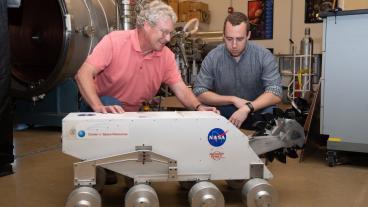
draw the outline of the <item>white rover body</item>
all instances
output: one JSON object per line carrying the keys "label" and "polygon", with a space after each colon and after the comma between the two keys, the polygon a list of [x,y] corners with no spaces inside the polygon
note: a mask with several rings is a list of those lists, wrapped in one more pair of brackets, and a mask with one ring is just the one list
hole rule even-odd
{"label": "white rover body", "polygon": [[300,146],[304,145],[304,132],[302,127],[293,120],[283,119],[278,119],[274,128],[270,131],[268,136],[253,138],[251,140],[225,118],[212,112],[199,112],[188,111],[184,112],[128,112],[121,114],[80,113],[71,113],[63,119],[62,130],[63,152],[85,161],[74,163],[74,183],[77,188],[71,193],[65,206],[92,207],[101,207],[101,201],[100,195],[93,187],[102,182],[97,169],[107,169],[134,179],[135,185],[126,193],[125,202],[125,207],[146,206],[159,207],[159,202],[155,191],[149,184],[150,182],[175,181],[195,181],[196,183],[189,191],[189,202],[192,207],[206,206],[221,207],[225,206],[224,197],[215,185],[210,182],[216,180],[226,180],[230,183],[239,180],[248,180],[244,185],[242,190],[243,200],[248,207],[259,206],[276,206],[277,202],[276,192],[266,180],[271,179],[272,175],[258,155],[270,151],[284,147]]}

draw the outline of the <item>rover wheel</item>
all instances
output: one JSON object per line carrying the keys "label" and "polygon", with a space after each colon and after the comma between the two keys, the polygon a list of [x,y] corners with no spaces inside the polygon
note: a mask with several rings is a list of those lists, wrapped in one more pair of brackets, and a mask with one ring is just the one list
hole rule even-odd
{"label": "rover wheel", "polygon": [[224,197],[220,191],[214,184],[209,182],[204,181],[202,182],[196,183],[191,189],[188,196],[189,202],[191,207],[204,207],[202,206],[211,207],[224,207],[225,205]]}
{"label": "rover wheel", "polygon": [[242,199],[244,203],[245,204],[249,207],[265,207],[263,206],[271,207],[275,207],[277,204],[278,199],[277,197],[277,193],[273,188],[266,180],[258,178],[254,178],[246,182],[247,183],[243,186],[242,193]]}
{"label": "rover wheel", "polygon": [[158,197],[155,191],[151,186],[144,184],[138,184],[129,189],[125,197],[125,207],[159,207],[159,202]]}
{"label": "rover wheel", "polygon": [[90,187],[79,187],[72,191],[69,196],[66,203],[66,207],[101,207],[101,198],[99,194],[94,188]]}

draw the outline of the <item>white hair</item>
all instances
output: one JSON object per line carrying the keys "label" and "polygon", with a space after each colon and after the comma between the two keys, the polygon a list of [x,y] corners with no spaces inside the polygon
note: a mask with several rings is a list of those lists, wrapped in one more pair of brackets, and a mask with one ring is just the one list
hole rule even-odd
{"label": "white hair", "polygon": [[164,18],[169,18],[174,22],[172,23],[176,23],[177,19],[177,17],[175,13],[171,7],[160,1],[156,0],[144,5],[144,7],[143,8],[137,16],[136,23],[136,27],[138,28],[142,27],[145,21],[146,21],[152,26],[156,25],[158,21],[163,19]]}

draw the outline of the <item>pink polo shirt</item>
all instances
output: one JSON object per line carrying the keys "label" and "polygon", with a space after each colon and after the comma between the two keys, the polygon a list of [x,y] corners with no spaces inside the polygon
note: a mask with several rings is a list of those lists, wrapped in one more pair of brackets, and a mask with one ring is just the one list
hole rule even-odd
{"label": "pink polo shirt", "polygon": [[127,31],[118,31],[112,32],[105,36],[96,46],[93,51],[88,57],[86,62],[98,68],[98,74],[95,78],[96,89],[99,96],[111,96],[116,98],[123,102],[125,111],[138,111],[143,102],[150,100],[156,95],[162,83],[170,85],[179,82],[181,78],[179,71],[177,67],[174,55],[169,48],[165,47],[160,51],[155,51],[145,56],[143,54],[139,44],[137,30],[131,30]]}

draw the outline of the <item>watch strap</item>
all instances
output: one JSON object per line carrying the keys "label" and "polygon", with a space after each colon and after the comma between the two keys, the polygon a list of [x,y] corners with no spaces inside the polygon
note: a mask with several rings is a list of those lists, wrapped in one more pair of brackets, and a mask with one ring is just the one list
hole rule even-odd
{"label": "watch strap", "polygon": [[250,110],[250,113],[253,113],[254,112],[254,108],[251,102],[247,102],[246,104]]}

